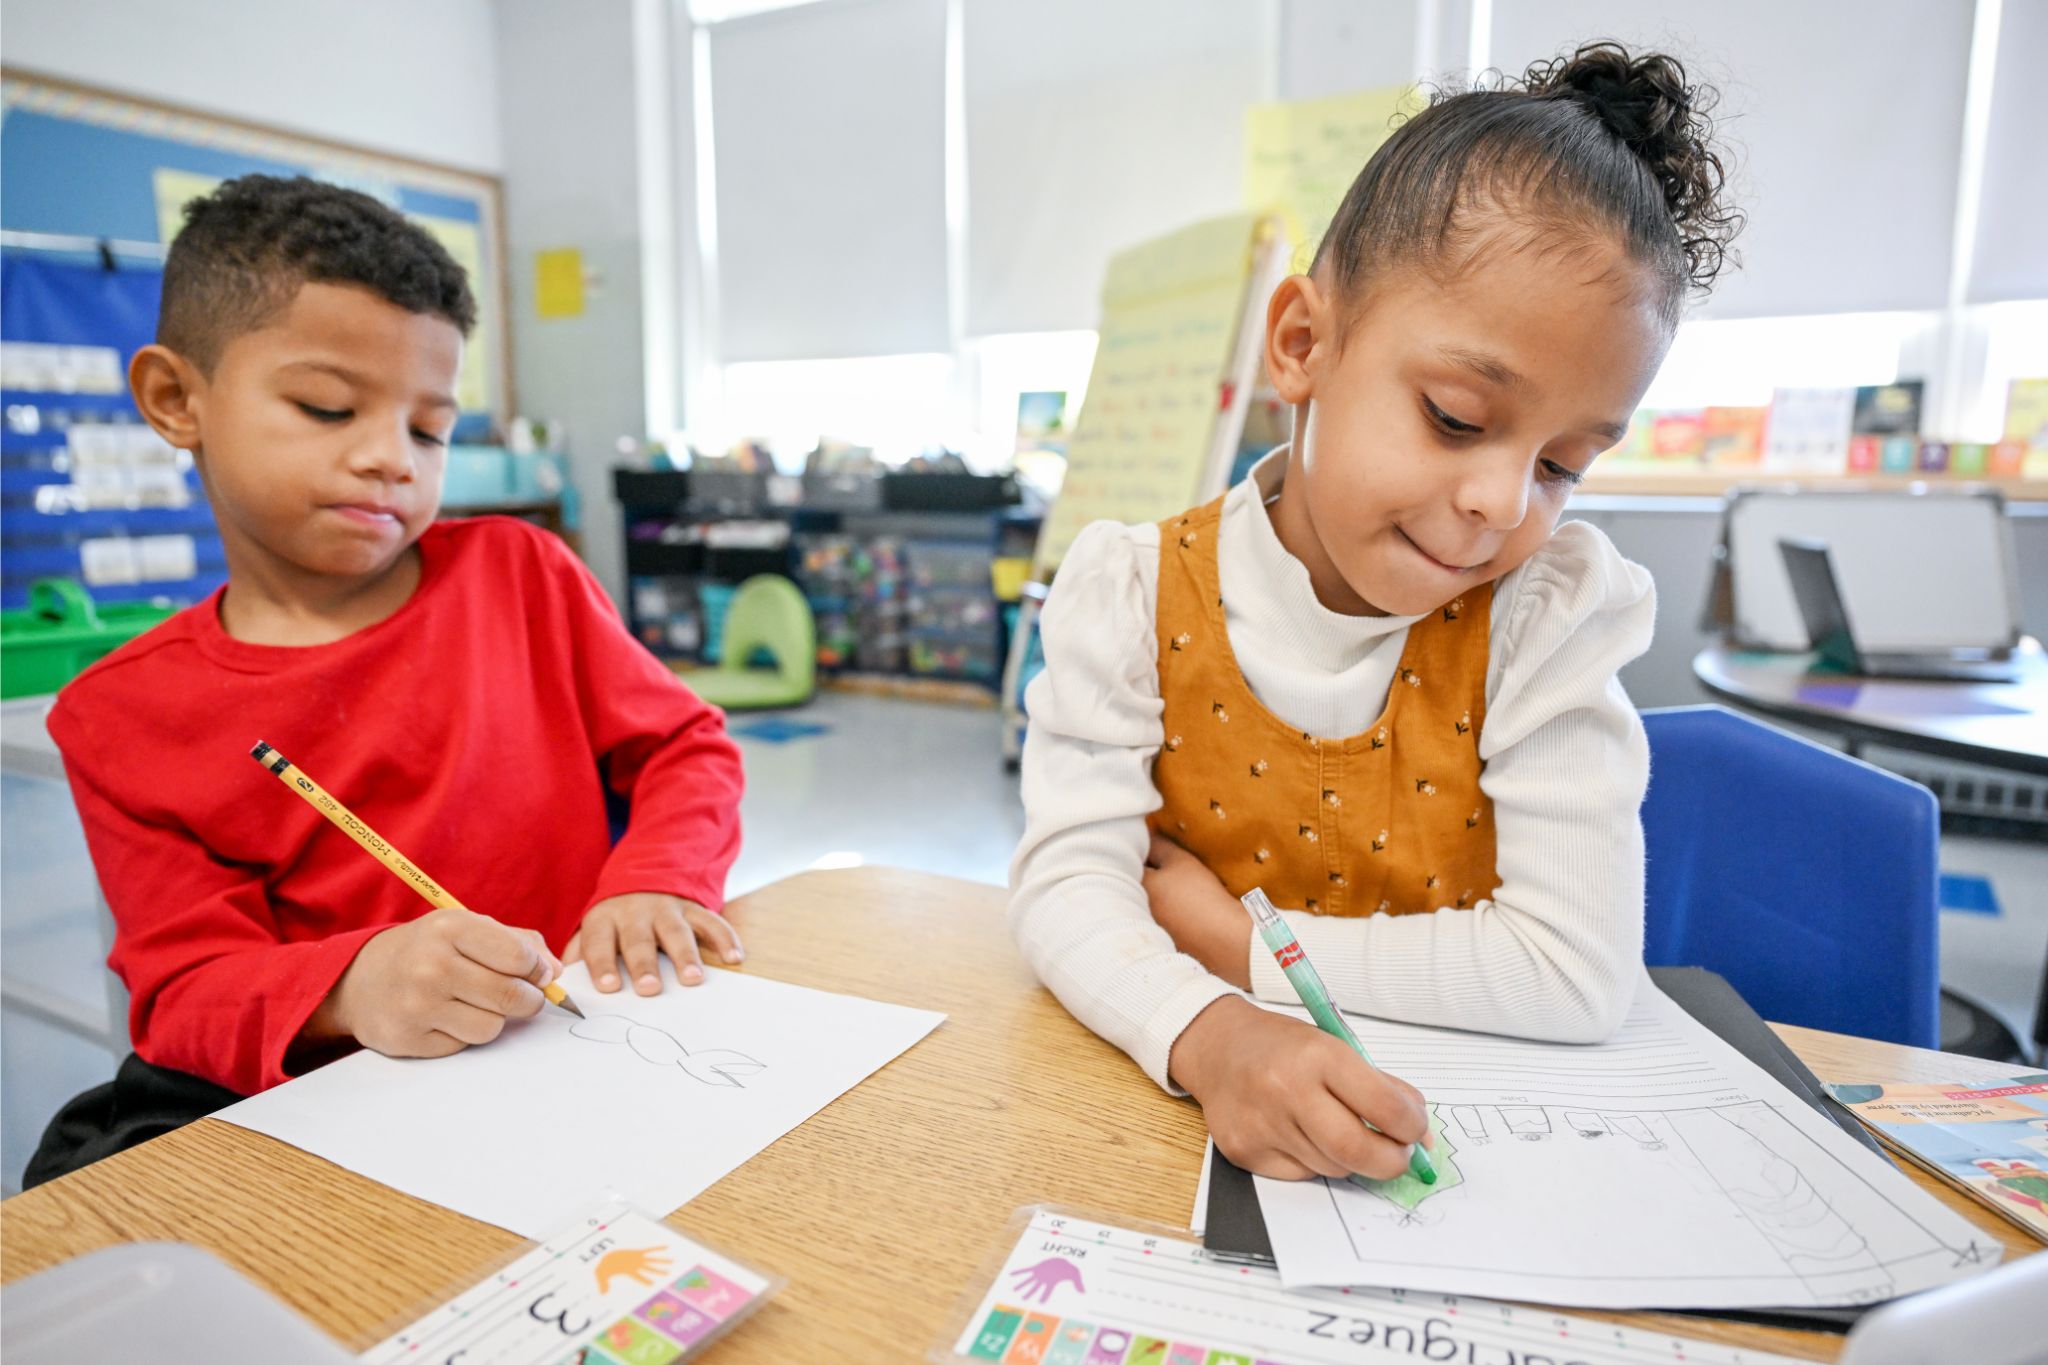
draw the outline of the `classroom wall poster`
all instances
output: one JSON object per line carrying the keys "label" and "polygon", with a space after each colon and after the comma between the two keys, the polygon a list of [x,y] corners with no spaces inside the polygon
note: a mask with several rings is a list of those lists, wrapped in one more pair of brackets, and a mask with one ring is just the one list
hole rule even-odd
{"label": "classroom wall poster", "polygon": [[1295,268],[1303,270],[1350,186],[1368,159],[1391,135],[1401,117],[1421,110],[1424,101],[1414,86],[1399,86],[1368,90],[1322,99],[1253,105],[1246,113],[1244,202],[1247,209],[1282,211],[1296,249]]}

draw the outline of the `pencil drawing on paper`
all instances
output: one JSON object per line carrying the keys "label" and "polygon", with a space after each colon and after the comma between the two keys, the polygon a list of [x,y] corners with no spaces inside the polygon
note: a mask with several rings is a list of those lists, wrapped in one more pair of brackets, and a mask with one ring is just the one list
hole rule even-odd
{"label": "pencil drawing on paper", "polygon": [[[1448,1106],[1471,1159],[1500,1137],[1543,1143],[1562,1132],[1611,1150],[1616,1138],[1646,1159],[1664,1164],[1686,1183],[1724,1203],[1730,1215],[1742,1220],[1816,1302],[1870,1302],[1894,1295],[1893,1265],[1917,1256],[1946,1252],[1965,1264],[1980,1260],[1984,1251],[1974,1242],[1948,1247],[1892,1204],[1859,1201],[1860,1215],[1838,1205],[1801,1170],[1793,1153],[1814,1161],[1810,1143],[1766,1102],[1747,1100],[1650,1113],[1525,1105]],[[1352,1180],[1349,1185],[1376,1197],[1372,1205],[1354,1205],[1346,1227],[1356,1257],[1368,1258],[1368,1227],[1428,1228],[1438,1225],[1459,1201],[1428,1205],[1424,1202],[1464,1183],[1465,1173],[1445,1159],[1454,1152],[1441,1119],[1434,1119],[1441,1169],[1454,1177],[1430,1188],[1406,1175],[1391,1181]],[[1337,1213],[1343,1219],[1345,1182],[1325,1180]],[[1540,1146],[1530,1156],[1548,1160]]]}
{"label": "pencil drawing on paper", "polygon": [[617,1015],[594,1015],[570,1026],[572,1036],[592,1041],[625,1045],[650,1065],[677,1067],[694,1080],[709,1085],[744,1089],[744,1079],[767,1069],[766,1063],[732,1049],[691,1049],[666,1030]]}

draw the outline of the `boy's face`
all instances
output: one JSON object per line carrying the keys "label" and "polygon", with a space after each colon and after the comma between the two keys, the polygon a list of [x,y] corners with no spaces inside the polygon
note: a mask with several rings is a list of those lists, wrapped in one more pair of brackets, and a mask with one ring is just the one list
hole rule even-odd
{"label": "boy's face", "polygon": [[361,287],[310,282],[269,322],[228,342],[209,376],[193,375],[189,406],[197,440],[194,449],[232,565],[348,579],[372,579],[390,569],[438,513],[447,443],[458,413],[454,395],[463,343],[459,328],[439,316],[412,313]]}
{"label": "boy's face", "polygon": [[1359,599],[1349,607],[1396,615],[1424,614],[1515,568],[1549,539],[1573,486],[1599,453],[1617,441],[1661,362],[1671,335],[1633,264],[1615,248],[1553,254],[1508,246],[1484,252],[1449,285],[1416,270],[1403,270],[1346,310],[1323,300],[1321,332],[1297,367],[1295,404],[1307,403],[1298,455],[1308,518],[1335,574]]}

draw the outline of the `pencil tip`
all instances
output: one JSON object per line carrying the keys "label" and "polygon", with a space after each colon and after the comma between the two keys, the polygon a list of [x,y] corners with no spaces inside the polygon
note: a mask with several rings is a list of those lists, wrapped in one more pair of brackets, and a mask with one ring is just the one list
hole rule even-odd
{"label": "pencil tip", "polygon": [[587,1018],[574,1001],[565,995],[560,1003],[563,1008],[580,1019]]}

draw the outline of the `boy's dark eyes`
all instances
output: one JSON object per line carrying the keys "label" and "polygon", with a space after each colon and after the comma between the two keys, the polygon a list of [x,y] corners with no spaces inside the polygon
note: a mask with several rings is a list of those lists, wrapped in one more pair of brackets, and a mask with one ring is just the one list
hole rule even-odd
{"label": "boy's dark eyes", "polygon": [[1454,417],[1445,411],[1425,394],[1422,401],[1431,421],[1446,433],[1461,436],[1477,434],[1481,432],[1482,428]]}
{"label": "boy's dark eyes", "polygon": [[[295,402],[295,406],[313,420],[326,424],[337,424],[348,420],[354,416],[352,410],[323,408],[304,402]],[[445,447],[448,443],[445,437],[414,427],[410,432],[414,439],[423,444],[436,447]]]}
{"label": "boy's dark eyes", "polygon": [[1546,459],[1539,462],[1545,477],[1551,481],[1574,487],[1582,482],[1585,476],[1583,472],[1573,470],[1554,461]]}

